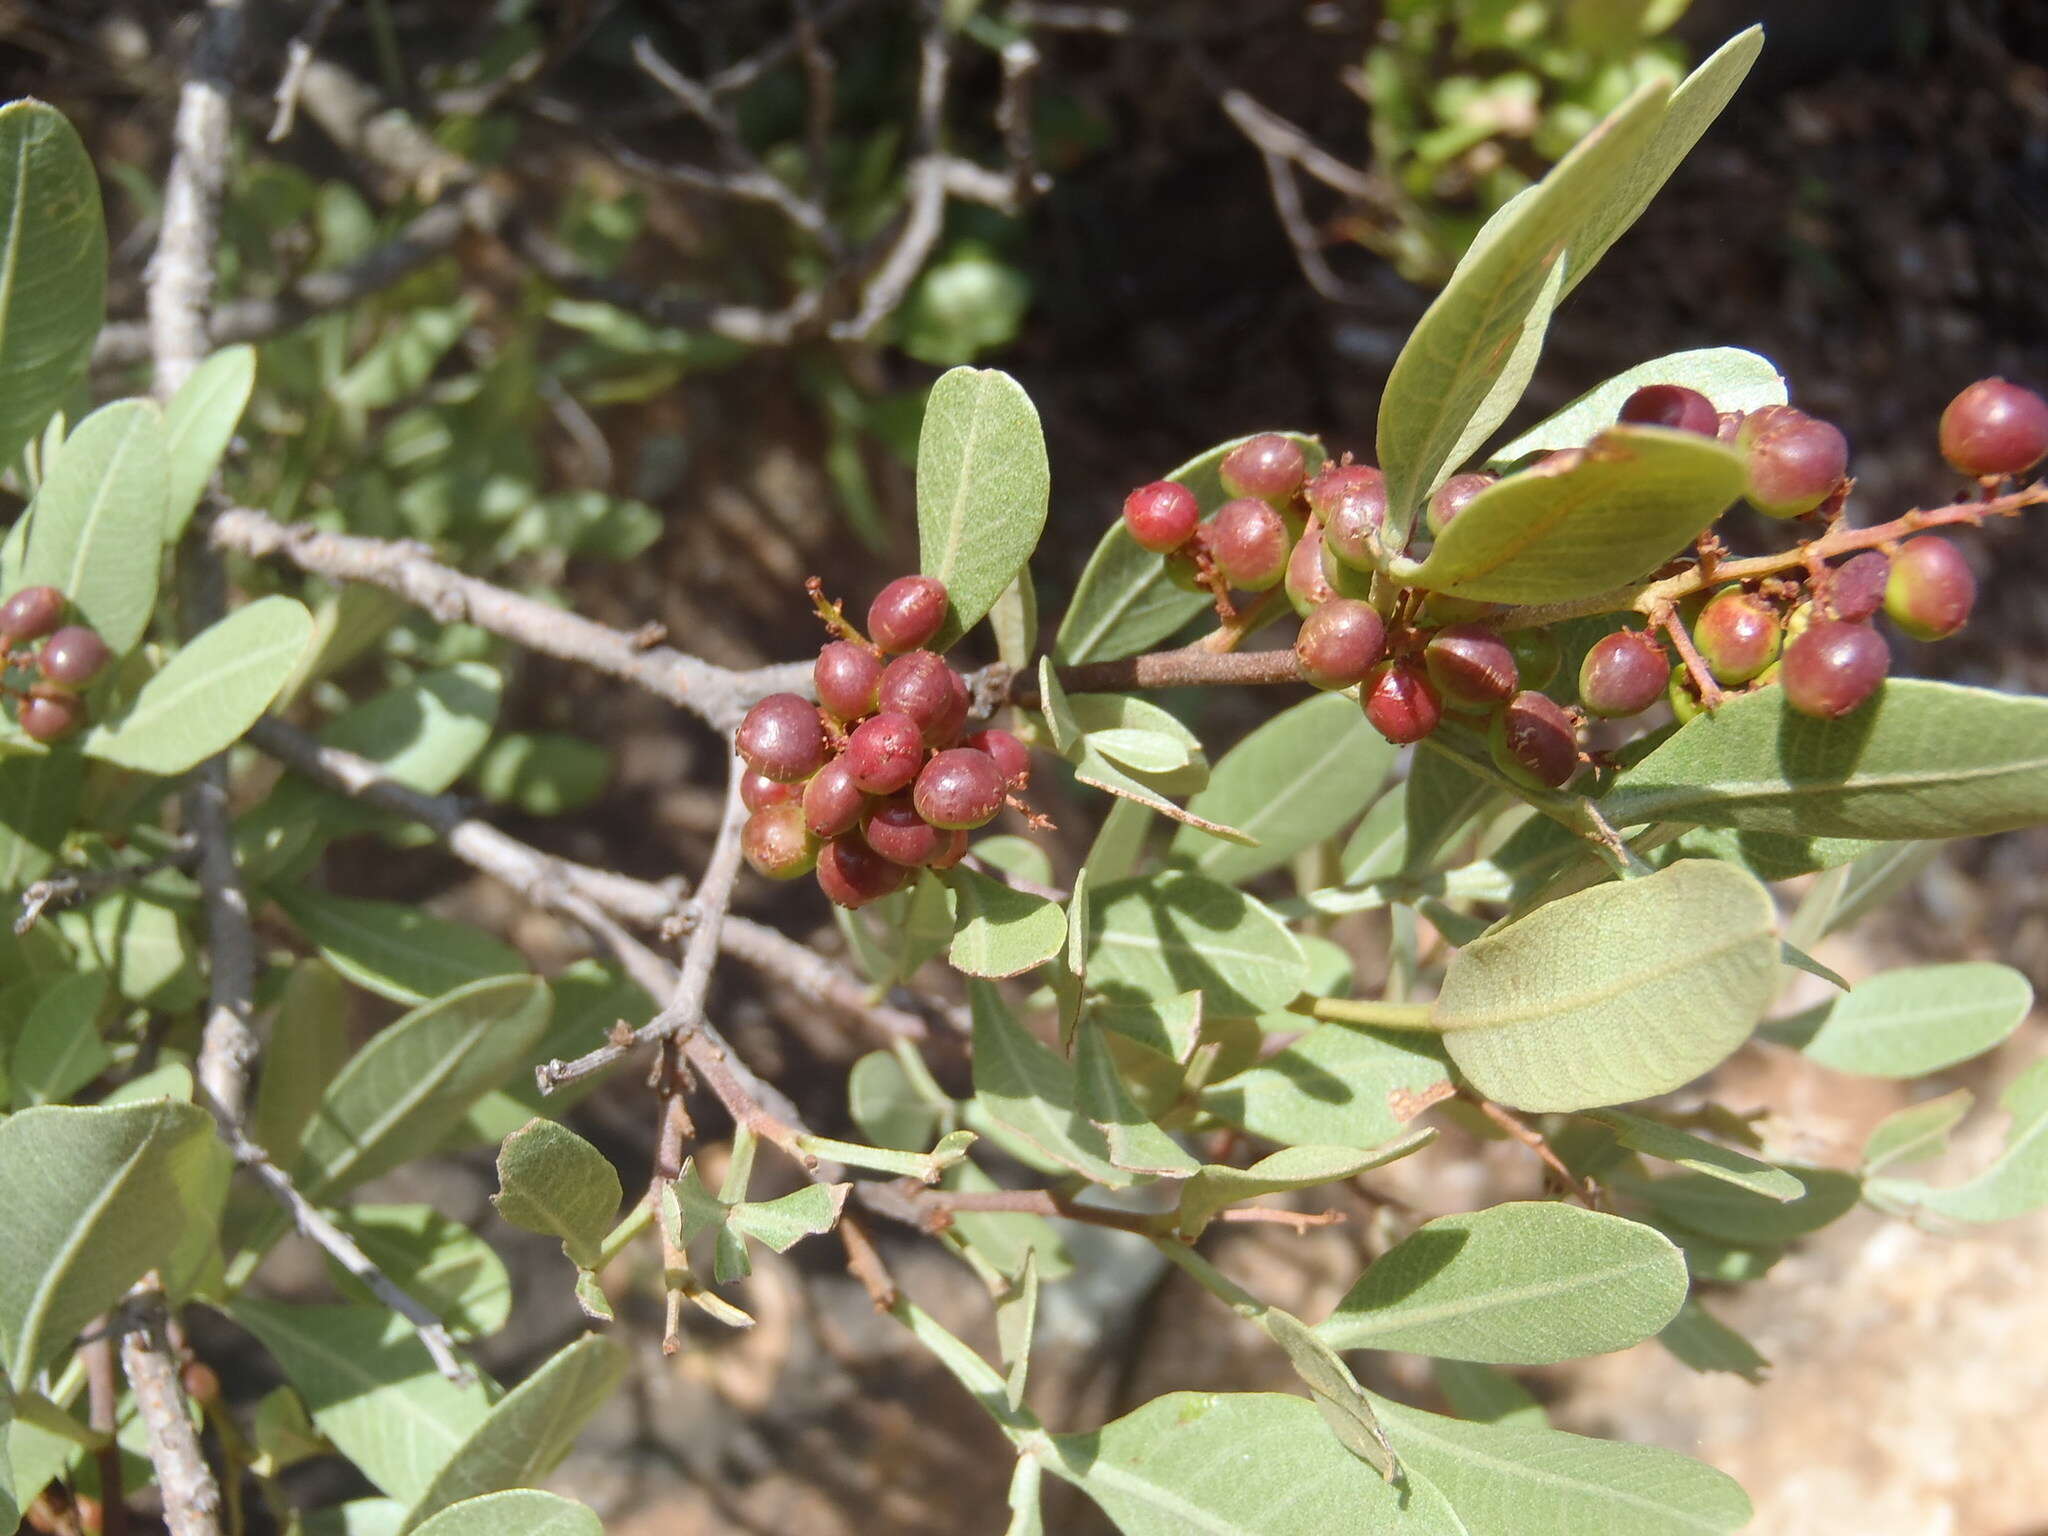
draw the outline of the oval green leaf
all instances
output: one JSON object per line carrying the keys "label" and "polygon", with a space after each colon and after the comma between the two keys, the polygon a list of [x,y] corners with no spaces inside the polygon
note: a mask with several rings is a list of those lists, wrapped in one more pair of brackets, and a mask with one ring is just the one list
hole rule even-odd
{"label": "oval green leaf", "polygon": [[[383,1274],[442,1319],[457,1339],[477,1339],[499,1332],[511,1318],[512,1287],[505,1263],[480,1236],[462,1223],[420,1203],[351,1206],[339,1222]],[[365,1285],[330,1259],[329,1272],[337,1288],[352,1301],[380,1305]]]}
{"label": "oval green leaf", "polygon": [[2032,1009],[2033,989],[2024,975],[2008,966],[1989,963],[1955,963],[1896,970],[1866,980],[1828,1006],[1809,1036],[1795,1042],[1806,1055],[1836,1070],[1874,1077],[1903,1078],[1922,1076],[1984,1053],[2007,1038]]}
{"label": "oval green leaf", "polygon": [[1049,467],[1037,412],[1023,388],[1005,372],[959,367],[943,375],[930,390],[919,441],[916,484],[921,571],[945,583],[949,599],[948,617],[934,645],[939,649],[953,643],[991,608],[1029,560],[1043,527],[1049,501]]}
{"label": "oval green leaf", "polygon": [[603,1536],[603,1524],[589,1508],[557,1495],[534,1489],[516,1489],[477,1496],[449,1506],[416,1528],[416,1536]]}
{"label": "oval green leaf", "polygon": [[1766,888],[1738,869],[1707,861],[1685,861],[1652,875],[1582,890],[1482,936],[1459,951],[1448,970],[1432,1016],[1458,1069],[1487,1097],[1527,1111],[1568,1111],[1629,1102],[1673,1090],[1720,1063],[1747,1039],[1775,991],[1779,951],[1773,903]]}
{"label": "oval green leaf", "polygon": [[971,976],[998,978],[1019,975],[1055,957],[1066,943],[1067,925],[1064,909],[1049,899],[1018,890],[968,868],[948,871],[944,878],[955,894],[955,928],[949,959],[955,968]]}
{"label": "oval green leaf", "polygon": [[163,414],[152,401],[128,400],[112,403],[86,417],[69,437],[48,470],[30,511],[29,532],[21,579],[24,585],[47,584],[66,594],[80,619],[95,629],[117,655],[130,651],[144,634],[156,601],[168,480],[167,441]]}
{"label": "oval green leaf", "polygon": [[311,889],[278,887],[268,893],[342,975],[360,987],[401,1004],[419,1004],[482,978],[509,976],[526,970],[523,956],[475,927],[437,917],[413,905],[337,896]]}
{"label": "oval green leaf", "polygon": [[1533,454],[1581,446],[1617,421],[1620,407],[1637,389],[1652,384],[1680,385],[1703,393],[1722,412],[1751,410],[1788,401],[1786,383],[1770,360],[1741,348],[1719,347],[1676,352],[1639,364],[1612,377],[1494,451],[1489,461],[1497,467],[1509,466]]}
{"label": "oval green leaf", "polygon": [[1117,999],[1163,999],[1199,989],[1210,1016],[1253,1016],[1280,1008],[1300,994],[1308,961],[1296,939],[1267,907],[1226,884],[1188,872],[1107,883],[1093,894],[1087,969],[1090,985]]}
{"label": "oval green leaf", "polygon": [[1273,1142],[1373,1147],[1400,1135],[1425,1092],[1447,1082],[1448,1070],[1438,1040],[1418,1032],[1375,1031],[1344,1024],[1326,1024],[1314,1029],[1254,1066],[1204,1090],[1202,1107],[1225,1122]]}
{"label": "oval green leaf", "polygon": [[246,344],[218,350],[198,366],[165,407],[166,445],[169,476],[162,538],[168,546],[179,538],[231,440],[252,392],[256,369],[256,351]]}
{"label": "oval green leaf", "polygon": [[560,1239],[569,1258],[580,1267],[592,1268],[623,1197],[621,1182],[612,1164],[591,1144],[568,1127],[537,1117],[505,1139],[496,1156],[500,1191],[492,1200],[502,1219],[525,1230]]}

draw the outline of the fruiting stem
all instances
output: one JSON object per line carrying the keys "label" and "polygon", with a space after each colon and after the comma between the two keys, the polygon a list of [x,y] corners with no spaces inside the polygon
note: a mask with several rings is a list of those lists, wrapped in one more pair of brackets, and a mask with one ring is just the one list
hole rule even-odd
{"label": "fruiting stem", "polygon": [[1317,998],[1309,1009],[1313,1017],[1321,1020],[1350,1023],[1397,1030],[1436,1031],[1439,1027],[1433,1020],[1433,1004],[1364,999]]}
{"label": "fruiting stem", "polygon": [[1686,625],[1679,617],[1675,607],[1666,602],[1650,615],[1651,625],[1665,630],[1692,679],[1699,694],[1702,707],[1710,713],[1718,709],[1725,701],[1725,693],[1695,645]]}

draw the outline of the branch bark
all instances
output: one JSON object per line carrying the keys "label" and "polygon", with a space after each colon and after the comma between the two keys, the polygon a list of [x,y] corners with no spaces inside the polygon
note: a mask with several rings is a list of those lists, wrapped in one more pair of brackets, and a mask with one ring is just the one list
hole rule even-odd
{"label": "branch bark", "polygon": [[133,1308],[136,1326],[122,1337],[121,1356],[140,1418],[146,1429],[149,1455],[163,1499],[165,1521],[171,1536],[219,1536],[220,1492],[187,1411],[179,1369],[164,1338],[165,1305],[162,1295],[147,1278]]}

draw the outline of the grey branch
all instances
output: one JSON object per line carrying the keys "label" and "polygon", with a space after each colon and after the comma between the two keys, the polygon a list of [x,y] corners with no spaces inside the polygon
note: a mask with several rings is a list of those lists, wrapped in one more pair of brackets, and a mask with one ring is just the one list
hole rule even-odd
{"label": "grey branch", "polygon": [[37,923],[45,911],[53,907],[60,911],[114,889],[134,885],[165,869],[183,867],[193,861],[197,851],[196,839],[187,833],[163,856],[138,863],[118,865],[111,868],[68,871],[36,880],[22,890],[20,911],[13,925],[16,935],[25,933]]}
{"label": "grey branch", "polygon": [[211,531],[216,546],[258,558],[282,558],[313,574],[379,586],[420,607],[443,623],[468,622],[538,651],[629,681],[699,716],[719,730],[730,731],[753,703],[773,692],[808,690],[811,667],[800,663],[735,672],[661,645],[647,646],[638,634],[617,630],[460,573],[436,561],[426,545],[329,533],[309,526],[280,524],[260,511],[236,507],[215,517]]}
{"label": "grey branch", "polygon": [[172,1536],[219,1536],[220,1491],[189,1418],[179,1370],[164,1338],[165,1307],[161,1294],[149,1279],[131,1305],[137,1325],[122,1336],[121,1355],[139,1416],[146,1430],[149,1456],[163,1499],[165,1523]]}

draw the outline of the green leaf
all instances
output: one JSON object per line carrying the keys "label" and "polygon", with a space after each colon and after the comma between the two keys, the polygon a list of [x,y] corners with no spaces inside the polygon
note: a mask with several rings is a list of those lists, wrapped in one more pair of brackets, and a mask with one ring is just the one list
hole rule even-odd
{"label": "green leaf", "polygon": [[849,1111],[856,1126],[869,1141],[880,1147],[912,1151],[928,1149],[940,1133],[941,1111],[910,1080],[898,1058],[887,1050],[875,1050],[857,1060],[848,1077]]}
{"label": "green leaf", "polygon": [[1026,671],[1037,648],[1039,628],[1039,610],[1035,586],[1027,565],[1017,575],[991,608],[988,617],[996,642],[999,660],[1016,671]]}
{"label": "green leaf", "polygon": [[973,1036],[973,1077],[977,1103],[996,1124],[1045,1157],[1112,1189],[1130,1185],[1132,1176],[1109,1161],[1105,1137],[1078,1112],[1073,1067],[1016,1022],[993,987],[984,982],[969,983]]}
{"label": "green leaf", "polygon": [[[1175,633],[1212,605],[1208,594],[1183,591],[1169,581],[1164,560],[1132,540],[1119,517],[1103,534],[1081,575],[1054,642],[1053,657],[1063,665],[1119,658],[1142,651]],[[1205,451],[1161,477],[1189,487],[1207,517],[1227,499],[1218,476],[1223,458],[1247,438],[1235,438]],[[1309,435],[1281,433],[1302,448],[1311,474],[1326,458],[1320,442]]]}
{"label": "green leaf", "polygon": [[1138,1109],[1122,1081],[1099,1026],[1084,1015],[1077,1024],[1074,1060],[1077,1106],[1081,1114],[1104,1135],[1111,1163],[1134,1172],[1171,1176],[1193,1174],[1201,1165]]}
{"label": "green leaf", "polygon": [[1610,378],[1493,452],[1490,463],[1504,469],[1533,454],[1578,447],[1616,423],[1621,406],[1637,389],[1650,384],[1680,385],[1703,393],[1721,412],[1748,411],[1789,400],[1785,382],[1770,360],[1740,348],[1720,347],[1676,352],[1636,365]]}
{"label": "green leaf", "polygon": [[104,1071],[112,1059],[99,1034],[99,1017],[109,994],[109,977],[99,972],[82,972],[57,978],[42,992],[20,1027],[9,1057],[12,1101],[17,1108],[63,1100]]}
{"label": "green leaf", "polygon": [[1009,1406],[1014,1411],[1022,1408],[1037,1314],[1040,1282],[1035,1251],[1026,1250],[1020,1271],[994,1299],[1000,1355],[1007,1367],[1006,1384]]}
{"label": "green leaf", "polygon": [[1658,1340],[1673,1356],[1695,1371],[1736,1374],[1754,1384],[1761,1384],[1770,1363],[1748,1340],[1709,1313],[1697,1300],[1688,1298],[1672,1321],[1658,1334]]}
{"label": "green leaf", "polygon": [[215,352],[195,369],[164,408],[168,472],[167,497],[162,537],[166,546],[177,542],[220,462],[252,394],[256,371],[256,353],[250,345],[234,345]]}
{"label": "green leaf", "polygon": [[1378,461],[1387,476],[1388,510],[1386,537],[1390,548],[1404,547],[1420,503],[1430,490],[1507,417],[1518,391],[1495,389],[1496,379],[1518,347],[1526,326],[1547,324],[1546,289],[1555,294],[1554,264],[1571,261],[1577,236],[1651,143],[1665,110],[1668,89],[1660,82],[1646,83],[1553,167],[1537,186],[1496,213],[1411,332],[1381,395],[1377,436]]}
{"label": "green leaf", "polygon": [[[364,1497],[300,1512],[292,1526],[287,1527],[286,1536],[395,1536],[405,1516],[405,1505],[399,1501],[380,1497]],[[312,1450],[301,1455],[322,1454],[327,1448],[316,1441]],[[291,1388],[281,1387],[278,1392],[289,1394]]]}
{"label": "green leaf", "polygon": [[580,1268],[592,1268],[624,1196],[620,1180],[610,1161],[579,1134],[553,1121],[536,1118],[506,1139],[498,1152],[497,1165],[500,1193],[492,1198],[501,1218],[525,1230],[560,1239],[568,1258]]}
{"label": "green leaf", "polygon": [[518,976],[481,981],[450,992],[400,1018],[371,1039],[330,1084],[305,1141],[303,1188],[310,1199],[330,1200],[344,1190],[421,1155],[442,1141],[474,1102],[522,1063],[547,1026],[551,1001],[547,986],[536,977]]}
{"label": "green leaf", "polygon": [[1403,578],[1414,585],[1474,600],[1530,604],[1564,602],[1601,593],[1641,577],[1692,543],[1742,493],[1746,478],[1742,460],[1734,449],[1697,434],[1655,427],[1616,426],[1594,439],[1577,457],[1514,474],[1481,492],[1436,541],[1427,559]]}
{"label": "green leaf", "polygon": [[1677,1248],[1660,1233],[1639,1223],[1554,1202],[1508,1202],[1489,1209],[1433,1219],[1374,1261],[1317,1331],[1339,1349],[1400,1350],[1495,1364],[1546,1364],[1624,1349],[1656,1334],[1674,1317],[1688,1290],[1687,1268]]}
{"label": "green leaf", "polygon": [[1657,1220],[1723,1243],[1748,1247],[1782,1244],[1822,1228],[1854,1208],[1861,1193],[1861,1182],[1856,1176],[1835,1170],[1794,1166],[1787,1169],[1800,1183],[1804,1192],[1795,1200],[1784,1202],[1737,1187],[1723,1180],[1694,1172],[1648,1180],[1623,1169],[1610,1174],[1609,1182],[1618,1190],[1647,1203]]}
{"label": "green leaf", "polygon": [[783,1253],[804,1237],[832,1231],[852,1187],[850,1183],[832,1184],[811,1184],[769,1202],[736,1202],[727,1212],[726,1223],[732,1230],[765,1244],[778,1253]]}
{"label": "green leaf", "polygon": [[335,896],[308,889],[279,887],[268,893],[344,977],[366,990],[401,1004],[417,1004],[474,981],[524,973],[526,961],[515,951],[469,925],[448,921],[411,905]]}
{"label": "green leaf", "polygon": [[1940,1188],[1889,1179],[1873,1181],[1872,1196],[1881,1195],[1887,1204],[1924,1209],[1960,1222],[1983,1223],[2012,1219],[2048,1204],[2048,1058],[2036,1060],[2012,1082],[2001,1097],[1999,1105],[2013,1117],[2004,1149],[1982,1173],[1958,1186]]}
{"label": "green leaf", "polygon": [[1248,845],[1256,840],[1236,828],[1199,816],[1176,803],[1172,797],[1197,792],[1207,781],[1207,764],[1196,763],[1180,770],[1155,774],[1129,771],[1111,762],[1082,738],[1074,772],[1077,781],[1147,808],[1210,836]]}
{"label": "green leaf", "polygon": [[418,1499],[490,1411],[489,1389],[480,1382],[460,1385],[443,1378],[409,1323],[382,1306],[301,1306],[261,1300],[243,1293],[228,1305],[229,1314],[263,1344],[302,1398],[318,1429],[384,1493],[406,1504]]}
{"label": "green leaf", "polygon": [[1431,754],[1412,757],[1407,776],[1374,805],[1348,841],[1338,860],[1348,886],[1426,869],[1480,811],[1499,796],[1494,786],[1451,757]]}
{"label": "green leaf", "polygon": [[1117,1000],[1160,999],[1199,989],[1211,1015],[1256,1015],[1285,1006],[1300,993],[1308,964],[1299,943],[1274,914],[1261,903],[1220,882],[1187,872],[1108,883],[1092,894],[1088,967],[1089,983]]}
{"label": "green leaf", "polygon": [[1978,835],[2048,822],[2048,701],[1917,679],[1887,681],[1872,701],[1838,721],[1816,720],[1785,708],[1779,689],[1737,696],[1715,713],[1694,719],[1621,776],[1600,807],[1617,827],[1667,820],[1807,837],[1906,839]]}
{"label": "green leaf", "polygon": [[404,309],[367,352],[329,387],[334,400],[357,413],[399,404],[423,387],[443,357],[452,349],[470,323],[474,310],[474,303],[468,299],[453,305]]}
{"label": "green leaf", "polygon": [[1591,1110],[1587,1118],[1612,1128],[1622,1146],[1729,1183],[1763,1197],[1780,1201],[1795,1201],[1804,1191],[1804,1185],[1793,1175],[1773,1165],[1653,1119],[1611,1109]]}
{"label": "green leaf", "polygon": [[1982,1054],[2005,1040],[2031,1012],[2034,991],[2024,975],[2008,966],[1975,962],[1924,966],[1886,972],[1862,982],[1811,1017],[1786,1021],[1771,1033],[1835,1070],[1876,1077],[1905,1078],[1922,1076]]}
{"label": "green leaf", "polygon": [[586,1421],[605,1403],[625,1375],[625,1349],[607,1337],[587,1336],[563,1348],[495,1405],[442,1467],[409,1512],[402,1536],[445,1508],[475,1496],[528,1485],[545,1477],[567,1454]]}
{"label": "green leaf", "polygon": [[417,1536],[604,1536],[603,1525],[596,1514],[584,1506],[554,1494],[532,1489],[515,1489],[481,1495],[449,1506],[415,1528]]}
{"label": "green leaf", "polygon": [[1373,1147],[1402,1134],[1427,1092],[1447,1083],[1449,1074],[1439,1042],[1425,1033],[1372,1030],[1345,1024],[1322,1024],[1254,1066],[1204,1090],[1202,1107],[1227,1123],[1273,1142]]}
{"label": "green leaf", "polygon": [[1177,1063],[1185,1063],[1199,1042],[1202,1023],[1202,995],[1195,991],[1166,998],[1124,1003],[1092,998],[1086,1004],[1086,1016],[1104,1029],[1137,1042]]}
{"label": "green leaf", "polygon": [[1432,1361],[1432,1377],[1457,1418],[1483,1423],[1504,1423],[1546,1428],[1547,1420],[1540,1402],[1509,1374],[1486,1365],[1458,1360],[1439,1359]]}
{"label": "green leaf", "polygon": [[1866,1178],[1889,1165],[1927,1160],[1947,1152],[1950,1131],[1966,1116],[1975,1099],[1969,1089],[1959,1089],[1895,1112],[1874,1126],[1864,1145],[1860,1169]]}
{"label": "green leaf", "polygon": [[478,761],[474,777],[480,795],[494,803],[508,805],[534,816],[556,816],[587,807],[603,794],[613,774],[613,754],[602,745],[562,732],[515,732],[498,737]]}
{"label": "green leaf", "polygon": [[1183,1236],[1192,1242],[1221,1209],[1268,1194],[1299,1190],[1346,1179],[1414,1153],[1436,1139],[1433,1127],[1411,1132],[1378,1148],[1363,1150],[1346,1146],[1298,1146],[1286,1148],[1242,1169],[1224,1165],[1204,1165],[1184,1185],[1175,1223]]}
{"label": "green leaf", "polygon": [[955,930],[949,957],[954,968],[968,975],[992,978],[1015,976],[1032,969],[1059,954],[1067,939],[1067,922],[1064,910],[1055,902],[1013,888],[973,870],[957,868],[947,872],[944,878],[955,894]]}
{"label": "green leaf", "polygon": [[1375,1398],[1374,1404],[1410,1476],[1434,1486],[1456,1512],[1460,1536],[1720,1536],[1740,1530],[1753,1516],[1742,1488],[1723,1473],[1662,1448],[1600,1440],[1522,1424],[1469,1424]]}
{"label": "green leaf", "polygon": [[1052,1437],[1057,1458],[1047,1468],[1085,1490],[1127,1536],[1312,1536],[1399,1529],[1407,1536],[1452,1536],[1460,1529],[1439,1504],[1423,1495],[1403,1510],[1403,1494],[1333,1437],[1314,1404],[1299,1396],[1265,1393],[1208,1394],[1168,1393],[1095,1431]]}
{"label": "green leaf", "polygon": [[92,728],[82,740],[85,754],[125,767],[165,776],[180,774],[233,744],[267,709],[303,656],[312,636],[312,617],[300,603],[280,595],[258,599],[214,624],[177,651],[165,667],[145,683],[123,713]]}
{"label": "green leaf", "polygon": [[[1145,700],[1126,695],[1089,693],[1070,697],[1067,713],[1091,750],[1128,769],[1143,774],[1168,774],[1204,760],[1201,743],[1194,733],[1169,712]],[[1062,753],[1072,759],[1081,756],[1081,743],[1071,743]]]}
{"label": "green leaf", "polygon": [[0,1337],[8,1381],[33,1382],[41,1369],[62,1355],[81,1326],[115,1303],[146,1270],[169,1265],[190,1225],[211,1225],[215,1213],[205,1209],[212,1135],[210,1117],[193,1105],[159,1100],[115,1108],[40,1107],[24,1110],[0,1122],[0,1229],[8,1233],[4,1256],[0,1258]]}
{"label": "green leaf", "polygon": [[1022,387],[1005,372],[960,367],[948,371],[931,387],[918,446],[916,481],[921,572],[944,582],[949,597],[948,618],[933,646],[943,650],[986,614],[1024,566],[1038,542],[1048,507],[1050,474],[1037,412]]}
{"label": "green leaf", "polygon": [[133,1001],[154,1001],[178,1006],[189,1005],[189,995],[182,1003],[173,995],[181,978],[192,987],[192,947],[174,910],[133,890],[117,890],[84,908],[58,914],[58,928],[80,951],[79,963],[105,972],[118,995]]}
{"label": "green leaf", "polygon": [[1899,844],[1847,838],[1821,838],[1695,827],[1650,855],[1652,862],[1661,864],[1688,857],[1715,858],[1744,869],[1763,882],[1773,883],[1831,869],[1871,853],[1901,847],[1931,847],[1935,844]]}
{"label": "green leaf", "polygon": [[326,1087],[341,1070],[350,1053],[344,985],[333,970],[314,957],[294,964],[273,1015],[249,1129],[251,1137],[281,1169],[294,1170],[307,1126],[311,1123]]}
{"label": "green leaf", "polygon": [[60,112],[43,102],[23,98],[0,107],[0,464],[10,463],[43,425],[74,381],[83,374],[103,319],[107,248],[98,177],[78,135]]}
{"label": "green leaf", "polygon": [[478,662],[464,662],[448,668],[424,673],[337,716],[319,732],[322,742],[377,762],[385,775],[422,793],[437,794],[448,790],[483,750],[497,721],[504,686],[498,669]]}
{"label": "green leaf", "polygon": [[1241,881],[1281,865],[1303,849],[1334,835],[1375,797],[1399,750],[1374,731],[1355,701],[1334,692],[1297,704],[1264,723],[1224,756],[1214,769],[1208,786],[1192,797],[1187,809],[1204,818],[1229,823],[1258,840],[1257,848],[1233,845],[1183,828],[1175,833],[1169,852],[1190,861],[1198,872],[1223,881]]}
{"label": "green leaf", "polygon": [[[344,1212],[339,1222],[384,1274],[443,1320],[458,1339],[473,1339],[496,1334],[509,1321],[513,1289],[504,1263],[483,1239],[461,1223],[425,1205],[356,1205]],[[360,1282],[330,1260],[330,1273],[339,1289],[354,1302],[380,1304]]]}
{"label": "green leaf", "polygon": [[83,790],[84,774],[76,753],[61,749],[45,753],[0,756],[0,891],[14,892],[50,873],[77,816]]}
{"label": "green leaf", "polygon": [[156,601],[168,476],[164,415],[152,401],[124,400],[103,407],[80,422],[47,472],[32,506],[22,585],[50,585],[65,593],[80,620],[97,630],[116,655],[128,653],[143,636]]}
{"label": "green leaf", "polygon": [[1651,875],[1585,889],[1484,935],[1456,953],[1432,1013],[1454,1063],[1483,1095],[1524,1111],[1567,1111],[1628,1102],[1673,1090],[1720,1063],[1747,1039],[1776,988],[1778,956],[1774,906],[1767,890],[1741,871],[1715,862],[1685,861]]}

